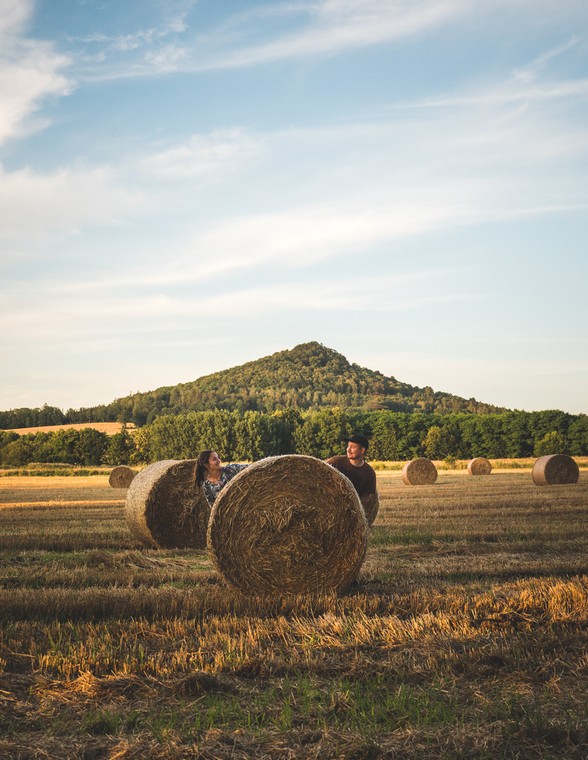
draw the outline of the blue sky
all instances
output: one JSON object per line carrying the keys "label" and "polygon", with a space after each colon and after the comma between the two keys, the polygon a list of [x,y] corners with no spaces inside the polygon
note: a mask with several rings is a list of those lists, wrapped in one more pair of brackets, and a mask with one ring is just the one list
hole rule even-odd
{"label": "blue sky", "polygon": [[0,0],[0,295],[2,375],[0,409],[49,404],[66,409],[105,403],[129,393],[184,382],[315,339],[351,360],[409,383],[516,409],[588,413],[587,249],[588,231],[588,4],[583,0],[62,0]]}

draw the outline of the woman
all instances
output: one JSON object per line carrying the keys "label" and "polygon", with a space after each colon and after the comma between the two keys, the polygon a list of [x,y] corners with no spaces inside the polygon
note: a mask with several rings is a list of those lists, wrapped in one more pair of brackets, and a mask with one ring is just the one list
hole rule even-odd
{"label": "woman", "polygon": [[195,478],[197,487],[203,487],[205,495],[210,506],[212,506],[222,488],[239,472],[248,465],[242,464],[232,464],[221,466],[221,460],[216,451],[212,450],[203,450],[198,457],[196,467]]}

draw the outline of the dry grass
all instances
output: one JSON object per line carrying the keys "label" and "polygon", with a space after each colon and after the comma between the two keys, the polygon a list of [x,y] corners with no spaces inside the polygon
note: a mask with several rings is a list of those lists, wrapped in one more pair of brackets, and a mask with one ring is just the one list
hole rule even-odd
{"label": "dry grass", "polygon": [[90,422],[86,423],[74,423],[59,425],[53,425],[13,429],[6,432],[13,432],[22,435],[33,434],[41,432],[56,432],[62,430],[80,430],[90,428],[110,435],[114,435],[121,432],[125,428],[130,431],[135,427],[133,423],[107,422]]}
{"label": "dry grass", "polygon": [[486,478],[471,478],[466,470],[441,472],[435,485],[406,488],[398,470],[378,473],[380,511],[371,531],[366,562],[355,588],[345,595],[246,597],[224,584],[204,551],[143,549],[127,535],[123,500],[113,500],[107,476],[52,484],[37,478],[0,480],[0,503],[21,505],[0,510],[0,757],[15,758],[321,758],[585,758],[588,754],[588,633],[588,473],[581,471],[579,484],[536,488],[528,471],[494,472]]}

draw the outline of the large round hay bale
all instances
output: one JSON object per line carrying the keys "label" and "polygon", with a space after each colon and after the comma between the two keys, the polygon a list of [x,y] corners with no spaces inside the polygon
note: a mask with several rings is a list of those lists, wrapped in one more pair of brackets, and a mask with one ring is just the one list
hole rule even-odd
{"label": "large round hay bale", "polygon": [[109,476],[109,485],[114,488],[128,488],[128,487],[136,475],[135,471],[129,467],[122,465],[114,467]]}
{"label": "large round hay bale", "polygon": [[469,474],[474,476],[489,475],[492,470],[492,466],[489,460],[483,457],[477,457],[470,460],[467,467]]}
{"label": "large round hay bale", "polygon": [[435,483],[438,475],[437,470],[433,462],[429,459],[423,457],[419,457],[406,463],[403,468],[402,473],[402,480],[407,485],[429,485]]}
{"label": "large round hay bale", "polygon": [[365,556],[367,545],[367,521],[357,493],[348,478],[321,460],[305,455],[284,455],[259,460],[235,476],[220,493],[212,508],[208,529],[208,547],[217,568],[229,583],[246,593],[255,595],[320,593],[343,590],[356,577]]}
{"label": "large round hay bale", "polygon": [[126,500],[125,515],[128,527],[133,535],[148,545],[160,548],[206,548],[206,533],[210,509],[202,488],[195,485],[195,472],[196,460],[163,460],[150,465],[136,475],[129,487]]}
{"label": "large round hay bale", "polygon": [[577,463],[570,456],[562,454],[555,454],[540,457],[535,461],[532,472],[532,478],[534,483],[539,486],[547,485],[570,484],[574,484],[578,482],[579,476],[579,468]]}

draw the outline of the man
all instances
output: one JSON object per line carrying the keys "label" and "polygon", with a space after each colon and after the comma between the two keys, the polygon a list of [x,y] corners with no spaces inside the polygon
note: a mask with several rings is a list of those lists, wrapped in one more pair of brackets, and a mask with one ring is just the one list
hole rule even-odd
{"label": "man", "polygon": [[376,474],[372,467],[365,461],[365,453],[369,445],[368,439],[362,435],[353,435],[348,438],[346,456],[340,455],[328,458],[326,462],[348,477],[357,491],[365,512],[369,526],[373,523],[377,514],[379,503],[376,487]]}

